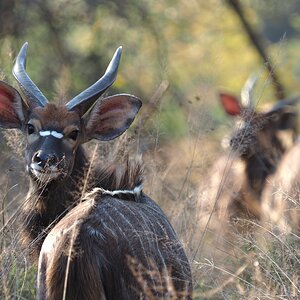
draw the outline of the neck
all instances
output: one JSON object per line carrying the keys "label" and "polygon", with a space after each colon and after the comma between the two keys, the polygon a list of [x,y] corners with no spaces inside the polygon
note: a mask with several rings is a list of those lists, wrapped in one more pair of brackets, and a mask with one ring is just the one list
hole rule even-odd
{"label": "neck", "polygon": [[42,184],[32,175],[30,179],[31,183],[31,187],[27,197],[25,206],[23,212],[23,242],[35,258],[38,254],[45,237],[50,230],[77,202],[80,196],[80,190],[82,186],[82,180],[87,163],[87,159],[81,146],[79,146],[76,152],[75,157],[73,171],[69,176],[55,180],[53,180],[46,184]]}
{"label": "neck", "polygon": [[260,200],[262,192],[264,188],[267,177],[275,173],[278,164],[285,150],[279,140],[274,138],[271,145],[269,149],[263,149],[259,152],[254,155],[246,161],[246,168],[247,178],[248,184]]}

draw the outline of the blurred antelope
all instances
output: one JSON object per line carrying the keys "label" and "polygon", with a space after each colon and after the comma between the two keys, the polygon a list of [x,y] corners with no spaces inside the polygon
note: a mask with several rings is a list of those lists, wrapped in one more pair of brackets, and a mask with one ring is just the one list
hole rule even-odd
{"label": "blurred antelope", "polygon": [[239,218],[243,219],[254,218],[260,218],[261,212],[261,196],[267,178],[274,173],[286,149],[284,144],[281,139],[280,134],[283,130],[289,130],[293,133],[296,127],[296,111],[293,105],[300,98],[287,99],[281,101],[266,112],[257,112],[253,104],[252,97],[254,87],[257,78],[253,76],[246,82],[241,94],[242,101],[239,101],[237,97],[227,93],[220,93],[220,97],[221,103],[226,113],[231,116],[240,116],[240,121],[238,127],[232,135],[230,139],[230,146],[231,150],[230,155],[223,156],[214,165],[210,176],[211,180],[208,196],[211,199],[216,199],[217,202],[214,208],[221,218]]}
{"label": "blurred antelope", "polygon": [[[5,128],[16,128],[21,130],[26,137],[27,145],[25,152],[26,167],[30,180],[31,186],[23,213],[24,233],[25,240],[36,256],[39,252],[38,283],[38,299],[142,299],[166,299],[170,298],[191,299],[192,282],[189,263],[182,246],[165,215],[156,203],[142,192],[141,168],[138,164],[126,167],[122,172],[113,166],[106,169],[94,170],[88,179],[85,178],[89,161],[83,150],[82,144],[92,139],[104,141],[111,140],[122,134],[130,126],[141,106],[141,101],[134,96],[123,94],[98,99],[115,82],[122,48],[117,49],[104,75],[94,84],[64,105],[57,105],[49,102],[29,77],[25,71],[27,46],[25,42],[17,58],[12,72],[19,85],[20,92],[5,82],[0,81],[0,127]],[[83,181],[88,180],[86,194],[81,196]]]}

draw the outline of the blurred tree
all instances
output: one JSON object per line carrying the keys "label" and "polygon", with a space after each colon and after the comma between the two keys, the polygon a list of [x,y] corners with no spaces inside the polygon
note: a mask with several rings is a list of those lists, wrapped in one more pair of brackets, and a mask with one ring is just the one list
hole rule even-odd
{"label": "blurred tree", "polygon": [[262,60],[266,67],[270,75],[271,80],[272,80],[275,91],[275,95],[278,100],[284,99],[285,95],[284,88],[281,82],[273,63],[271,59],[268,55],[266,51],[266,45],[262,38],[251,25],[247,19],[244,12],[239,0],[227,0],[227,2],[237,14],[245,30],[245,32],[248,36],[250,40],[260,56],[261,56]]}
{"label": "blurred tree", "polygon": [[[187,129],[186,116],[205,132],[212,126],[203,120],[201,109],[205,103],[213,123],[219,124],[221,120],[216,99],[216,90],[221,86],[228,88],[234,92],[238,92],[248,76],[262,65],[259,57],[252,47],[237,17],[227,6],[224,0],[167,0],[163,1],[145,0],[117,0],[113,1],[79,0],[37,0],[15,1],[3,0],[0,4],[0,62],[1,72],[12,82],[11,65],[17,52],[24,41],[28,41],[30,46],[28,56],[28,72],[49,99],[67,99],[80,92],[99,78],[102,74],[114,51],[119,45],[123,45],[124,54],[122,60],[118,79],[111,92],[125,91],[136,94],[142,98],[145,106],[165,79],[170,85],[161,101],[159,119],[163,125],[170,122],[169,110],[174,113],[177,126],[162,126],[166,131],[165,138],[179,137],[184,135]],[[289,92],[296,88],[300,70],[300,66],[296,64],[299,45],[297,38],[300,26],[300,18],[297,12],[298,2],[294,0],[283,3],[279,1],[268,1],[268,5],[258,1],[243,0],[242,2],[252,23],[257,30],[273,42],[267,46],[266,53],[273,58],[274,64]],[[288,33],[289,39],[285,44],[270,38],[270,16],[275,14],[286,17],[289,27]],[[269,95],[272,88],[263,76],[259,95]]]}
{"label": "blurred tree", "polygon": [[0,4],[0,27],[1,29],[0,34],[0,38],[2,38],[6,36],[13,36],[17,37],[17,35],[19,31],[19,24],[14,19],[14,12],[16,4],[16,0],[11,0],[13,1],[1,1]]}

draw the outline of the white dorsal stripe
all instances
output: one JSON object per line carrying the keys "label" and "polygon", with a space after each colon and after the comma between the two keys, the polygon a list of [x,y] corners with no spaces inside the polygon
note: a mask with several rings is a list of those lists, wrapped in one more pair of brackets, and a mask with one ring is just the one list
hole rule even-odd
{"label": "white dorsal stripe", "polygon": [[48,136],[51,135],[56,138],[61,139],[62,139],[64,135],[63,134],[56,131],[51,131],[47,130],[49,131],[39,131],[39,134],[44,137],[44,136]]}
{"label": "white dorsal stripe", "polygon": [[87,199],[91,197],[93,197],[99,192],[113,196],[117,195],[118,194],[131,194],[137,196],[139,196],[141,192],[143,189],[143,184],[137,186],[133,189],[129,190],[123,189],[125,190],[114,190],[112,191],[103,189],[98,187],[93,189],[92,191],[86,194],[84,198]]}

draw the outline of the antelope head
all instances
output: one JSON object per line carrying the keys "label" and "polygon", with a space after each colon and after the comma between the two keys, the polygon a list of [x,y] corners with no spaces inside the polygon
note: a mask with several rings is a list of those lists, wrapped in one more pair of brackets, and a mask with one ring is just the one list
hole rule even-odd
{"label": "antelope head", "polygon": [[222,106],[227,114],[234,117],[240,117],[237,125],[237,129],[231,138],[230,145],[233,150],[237,150],[241,157],[246,159],[260,151],[264,153],[268,149],[273,146],[274,138],[283,130],[288,130],[295,131],[297,124],[297,112],[294,106],[300,99],[300,95],[282,100],[275,105],[269,110],[265,112],[260,112],[256,111],[253,101],[253,91],[257,80],[257,76],[251,76],[245,84],[241,92],[241,101],[234,95],[224,92],[219,95]]}
{"label": "antelope head", "polygon": [[99,97],[111,86],[116,79],[122,48],[117,49],[104,75],[95,83],[64,105],[57,105],[49,102],[29,77],[26,72],[26,57],[28,45],[26,42],[18,55],[13,70],[13,74],[19,85],[19,91],[7,83],[0,81],[0,128],[16,128],[21,130],[26,137],[27,144],[25,152],[26,168],[30,175],[37,181],[46,182],[64,177],[72,173],[74,162],[78,147],[82,144],[92,139],[104,141],[111,140],[122,134],[130,126],[141,106],[141,101],[135,96],[124,94],[116,95],[104,98]]}

